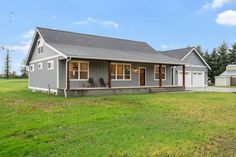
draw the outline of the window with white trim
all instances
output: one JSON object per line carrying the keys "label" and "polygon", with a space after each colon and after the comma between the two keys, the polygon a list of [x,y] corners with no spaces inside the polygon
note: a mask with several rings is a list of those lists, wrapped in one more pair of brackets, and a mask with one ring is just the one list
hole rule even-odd
{"label": "window with white trim", "polygon": [[30,71],[33,72],[34,70],[34,64],[31,64],[30,67]]}
{"label": "window with white trim", "polygon": [[[159,65],[154,65],[154,80],[159,80]],[[163,80],[166,80],[166,66],[162,66],[162,74],[161,75]]]}
{"label": "window with white trim", "polygon": [[70,65],[69,70],[70,70],[69,73],[70,79],[75,80],[88,80],[89,76],[89,62],[83,61],[71,61],[69,67]]}
{"label": "window with white trim", "polygon": [[43,43],[41,39],[40,38],[37,42],[37,46],[38,54],[42,54],[43,52]]}
{"label": "window with white trim", "polygon": [[48,70],[50,70],[54,69],[54,61],[52,60],[48,61],[47,64]]}
{"label": "window with white trim", "polygon": [[131,65],[129,64],[116,63],[112,63],[111,66],[111,79],[114,80],[131,80]]}
{"label": "window with white trim", "polygon": [[38,62],[38,69],[41,70],[43,69],[43,65],[41,61],[39,64]]}

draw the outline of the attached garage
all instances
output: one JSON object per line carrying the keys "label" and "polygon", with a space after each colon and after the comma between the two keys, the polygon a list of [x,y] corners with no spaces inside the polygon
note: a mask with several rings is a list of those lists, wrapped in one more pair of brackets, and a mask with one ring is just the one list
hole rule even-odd
{"label": "attached garage", "polygon": [[[190,71],[186,71],[185,74],[185,86],[187,87],[191,87],[191,72]],[[178,73],[178,86],[184,85],[183,84],[183,73],[184,72],[180,71]]]}
{"label": "attached garage", "polygon": [[[185,74],[185,83],[186,87],[205,87],[205,72],[203,71],[186,71]],[[183,72],[181,71],[179,71],[177,76],[178,78],[178,84],[179,86],[183,84]]]}

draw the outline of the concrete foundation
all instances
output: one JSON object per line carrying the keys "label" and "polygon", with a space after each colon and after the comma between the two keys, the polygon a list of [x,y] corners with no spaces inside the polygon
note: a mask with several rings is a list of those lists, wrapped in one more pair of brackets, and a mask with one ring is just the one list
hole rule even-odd
{"label": "concrete foundation", "polygon": [[[130,94],[145,93],[149,93],[166,92],[172,92],[181,91],[185,91],[185,88],[180,86],[176,87],[153,87],[135,88],[110,88],[112,89],[106,88],[100,88],[76,89],[66,90],[67,97],[72,97],[89,96],[96,96],[107,95],[124,94]],[[57,94],[63,96],[64,96],[64,90],[59,88]]]}

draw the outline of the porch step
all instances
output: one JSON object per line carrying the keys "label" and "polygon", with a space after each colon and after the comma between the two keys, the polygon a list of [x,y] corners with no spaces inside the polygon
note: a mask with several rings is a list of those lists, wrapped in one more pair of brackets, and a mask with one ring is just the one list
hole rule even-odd
{"label": "porch step", "polygon": [[166,90],[163,88],[150,88],[149,91],[150,93],[163,92]]}

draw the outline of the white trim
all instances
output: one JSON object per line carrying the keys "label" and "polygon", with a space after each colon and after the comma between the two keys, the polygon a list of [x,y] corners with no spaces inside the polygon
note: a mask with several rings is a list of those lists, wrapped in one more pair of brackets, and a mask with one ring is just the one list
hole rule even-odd
{"label": "white trim", "polygon": [[[73,60],[69,62],[71,63],[69,64],[73,63],[77,63],[78,65],[78,79],[70,79],[70,81],[77,81],[75,80],[80,81],[88,81],[89,77],[89,61],[85,61],[77,60],[79,61],[75,60]],[[81,73],[80,67],[80,63],[87,63],[88,65],[87,75],[87,79],[80,79],[80,71]],[[69,74],[71,70],[69,66]]]}
{"label": "white trim", "polygon": [[190,67],[203,68],[207,68],[207,66],[195,65],[186,65],[186,67]]}
{"label": "white trim", "polygon": [[209,69],[210,71],[211,69],[211,68],[202,57],[199,53],[196,48],[194,48],[184,56],[181,60],[181,61],[185,61],[183,60],[187,58],[187,56],[189,56],[191,52],[193,52],[194,49],[195,51],[200,58]]}
{"label": "white trim", "polygon": [[[54,68],[54,60],[49,60],[47,63],[47,69],[49,70],[53,70]],[[51,64],[51,67],[48,67],[49,63]]]}
{"label": "white trim", "polygon": [[[38,70],[42,70],[43,68],[43,63],[41,62],[39,62],[38,65]],[[39,67],[40,64],[42,66]]]}
{"label": "white trim", "polygon": [[58,56],[56,62],[57,60],[57,88],[59,88],[59,58]]}
{"label": "white trim", "polygon": [[138,71],[139,75],[138,78],[139,82],[138,86],[142,87],[144,87],[140,85],[140,69],[145,69],[145,85],[143,86],[146,86],[146,76],[147,70],[146,69],[148,68],[144,67],[139,67],[139,73]]}
{"label": "white trim", "polygon": [[[167,69],[166,66],[167,65],[163,65],[161,66],[165,68],[165,79],[161,79],[164,81],[166,81],[167,74],[166,76]],[[155,67],[158,67],[159,69],[159,65],[154,65],[154,79],[155,81],[159,81],[159,77],[157,80],[155,77]]]}
{"label": "white trim", "polygon": [[47,43],[45,41],[45,45],[54,51],[58,53],[65,58],[67,58],[67,56],[60,51],[56,49]]}
{"label": "white trim", "polygon": [[[111,62],[111,66],[112,64],[115,65],[115,79],[111,79],[111,81],[131,81],[132,79],[132,64],[128,63],[115,62]],[[123,79],[117,79],[117,65],[119,64],[123,66]],[[125,65],[129,65],[130,67],[130,79],[125,79]]]}
{"label": "white trim", "polygon": [[37,30],[39,34],[43,40],[46,46],[48,46],[50,48],[64,57],[67,58],[67,56],[63,53],[53,47],[47,43],[45,41],[42,37],[42,35],[41,35],[39,30],[37,28]]}
{"label": "white trim", "polygon": [[62,55],[56,55],[48,57],[47,57],[40,59],[29,62],[30,64],[33,63],[39,62],[47,60],[57,58],[55,57],[60,57]]}
{"label": "white trim", "polygon": [[[35,31],[32,39],[30,45],[28,52],[26,62],[26,66],[30,55],[30,53],[32,48],[36,35],[38,32],[37,28]],[[30,62],[29,61],[29,63],[30,63]]]}
{"label": "white trim", "polygon": [[[48,91],[48,89],[46,88],[42,88],[29,86],[28,88],[32,90],[45,91],[49,92]],[[57,90],[55,89],[50,89],[50,92],[55,92],[57,95]]]}

